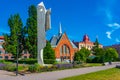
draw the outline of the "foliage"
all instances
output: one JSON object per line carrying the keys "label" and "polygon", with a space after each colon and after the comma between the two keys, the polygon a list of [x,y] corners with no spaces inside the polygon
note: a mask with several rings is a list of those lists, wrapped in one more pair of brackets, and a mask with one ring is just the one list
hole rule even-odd
{"label": "foliage", "polygon": [[105,57],[104,55],[105,61],[109,61],[109,62],[114,60],[118,58],[119,55],[118,54],[116,50],[117,49],[111,48],[107,48],[105,51]]}
{"label": "foliage", "polygon": [[[19,15],[20,14],[14,14],[16,15],[11,15],[9,19],[8,20],[8,25],[10,29],[10,34],[4,34],[5,44],[3,46],[6,51],[13,54],[15,56],[17,52],[17,46],[19,45],[19,47],[20,47],[19,43],[18,43],[18,39],[21,44],[22,40],[21,41],[22,35],[18,35],[23,33],[22,32],[23,26],[22,21]],[[21,51],[22,48],[20,48],[20,51]]]}
{"label": "foliage", "polygon": [[40,65],[36,63],[34,65],[30,65],[28,69],[30,72],[40,72]]}
{"label": "foliage", "polygon": [[15,71],[16,69],[16,65],[9,62],[7,62],[3,64],[5,64],[4,68],[3,66],[3,70],[11,71]]}
{"label": "foliage", "polygon": [[37,58],[37,10],[35,6],[33,5],[31,5],[28,10],[28,14],[29,16],[27,20],[26,25],[24,28],[25,37],[24,35],[25,39],[26,44],[25,42],[24,44],[24,48],[30,52],[31,53],[31,57],[33,58]]}
{"label": "foliage", "polygon": [[4,70],[3,69],[5,66],[5,64],[1,63],[0,64],[0,70]]}
{"label": "foliage", "polygon": [[47,42],[46,47],[45,46],[43,55],[44,63],[49,64],[54,64],[55,62],[55,53],[51,46],[50,42]]}
{"label": "foliage", "polygon": [[120,73],[120,69],[114,68],[106,70],[90,73],[77,76],[69,77],[70,78],[59,79],[62,80],[120,80],[120,75],[119,77]]}
{"label": "foliage", "polygon": [[[95,51],[96,58],[92,60],[99,62],[104,63],[105,50],[102,48],[96,48]],[[95,60],[96,59],[98,60]]]}
{"label": "foliage", "polygon": [[24,60],[19,60],[19,63],[22,64],[33,64],[37,63],[37,59],[22,59]]}
{"label": "foliage", "polygon": [[87,49],[83,47],[82,49],[81,47],[81,50],[75,53],[74,57],[74,61],[85,62],[86,62],[87,59],[90,54],[90,51]]}

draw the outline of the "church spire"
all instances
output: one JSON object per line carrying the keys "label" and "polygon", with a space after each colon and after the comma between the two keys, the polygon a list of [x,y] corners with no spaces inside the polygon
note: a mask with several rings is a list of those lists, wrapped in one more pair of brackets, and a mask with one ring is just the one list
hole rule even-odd
{"label": "church spire", "polygon": [[60,24],[59,29],[59,34],[62,34],[62,27],[60,22],[59,26]]}

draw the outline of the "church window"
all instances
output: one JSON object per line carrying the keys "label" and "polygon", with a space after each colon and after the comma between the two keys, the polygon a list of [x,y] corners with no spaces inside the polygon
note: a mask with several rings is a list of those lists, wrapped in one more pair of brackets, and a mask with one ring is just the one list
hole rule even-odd
{"label": "church window", "polygon": [[68,46],[67,45],[63,45],[62,47],[61,45],[60,51],[60,55],[65,54],[70,54],[70,51]]}

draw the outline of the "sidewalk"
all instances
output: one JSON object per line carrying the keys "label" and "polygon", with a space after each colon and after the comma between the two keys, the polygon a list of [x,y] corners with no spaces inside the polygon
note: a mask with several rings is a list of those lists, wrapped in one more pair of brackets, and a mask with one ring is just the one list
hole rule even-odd
{"label": "sidewalk", "polygon": [[4,71],[0,71],[0,80],[59,80],[57,79],[68,77],[77,75],[84,74],[97,71],[103,70],[115,67],[116,66],[115,62],[113,65],[104,66],[94,67],[81,68],[75,69],[64,70],[58,71],[49,72],[37,73],[31,74],[27,74],[24,76],[18,75],[20,76],[14,76],[16,75],[10,72]]}

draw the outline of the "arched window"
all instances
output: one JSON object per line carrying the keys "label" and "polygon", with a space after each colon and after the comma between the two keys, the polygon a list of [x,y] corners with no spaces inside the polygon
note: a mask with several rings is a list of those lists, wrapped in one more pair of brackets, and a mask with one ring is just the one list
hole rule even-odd
{"label": "arched window", "polygon": [[65,54],[70,54],[70,51],[68,46],[64,44],[64,46],[63,44],[60,48],[60,55]]}

